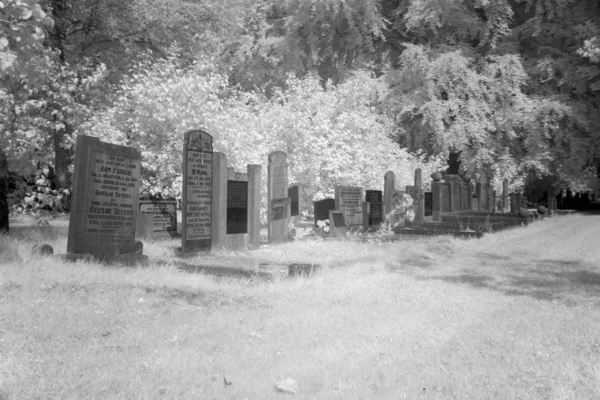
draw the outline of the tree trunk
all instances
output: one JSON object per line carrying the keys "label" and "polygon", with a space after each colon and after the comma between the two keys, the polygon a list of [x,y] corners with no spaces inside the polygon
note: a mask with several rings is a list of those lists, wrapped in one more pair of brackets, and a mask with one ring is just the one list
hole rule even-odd
{"label": "tree trunk", "polygon": [[9,232],[9,209],[7,197],[8,195],[8,164],[6,155],[0,150],[0,234]]}

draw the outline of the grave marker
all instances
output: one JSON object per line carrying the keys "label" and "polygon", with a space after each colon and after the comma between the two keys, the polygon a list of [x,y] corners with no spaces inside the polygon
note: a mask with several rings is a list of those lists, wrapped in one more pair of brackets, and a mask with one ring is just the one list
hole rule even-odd
{"label": "grave marker", "polygon": [[143,244],[135,241],[136,214],[138,210],[141,157],[140,152],[134,148],[102,142],[97,138],[79,134],[76,144],[76,152],[74,166],[73,187],[67,246],[68,258],[76,259],[83,255],[88,254],[103,261],[132,263],[147,260],[142,254]]}
{"label": "grave marker", "polygon": [[387,171],[384,175],[384,189],[383,210],[384,214],[383,218],[384,220],[392,210],[392,198],[395,191],[395,173],[391,171]]}
{"label": "grave marker", "polygon": [[184,134],[183,194],[182,211],[183,215],[182,220],[183,224],[182,235],[182,253],[186,254],[191,252],[208,251],[212,248],[212,232],[213,212],[212,208],[213,196],[213,137],[203,130],[193,130]]}
{"label": "grave marker", "polygon": [[362,188],[360,187],[336,186],[335,191],[335,208],[344,214],[344,219],[347,226],[360,225],[363,223],[363,213],[361,201],[362,199]]}
{"label": "grave marker", "polygon": [[288,187],[288,173],[287,154],[281,151],[276,151],[269,154],[268,159],[268,239],[269,243],[288,239],[288,235],[289,199],[287,191]]}
{"label": "grave marker", "polygon": [[416,206],[415,211],[415,222],[423,222],[425,214],[424,195],[422,180],[422,171],[419,167],[415,171],[414,179],[417,192]]}
{"label": "grave marker", "polygon": [[367,216],[369,226],[380,225],[383,219],[382,208],[383,192],[379,190],[366,190],[365,202],[369,204],[369,208]]}
{"label": "grave marker", "polygon": [[177,236],[177,200],[139,200],[139,215],[148,215],[152,216],[152,232],[151,239],[170,238]]}
{"label": "grave marker", "polygon": [[261,166],[252,164],[247,166],[248,180],[248,247],[251,249],[257,249],[260,245],[260,227],[261,229],[260,218],[261,190]]}
{"label": "grave marker", "polygon": [[508,179],[504,179],[503,182],[502,203],[502,212],[506,212],[510,210],[509,199],[509,192]]}
{"label": "grave marker", "polygon": [[299,214],[299,186],[296,185],[289,188],[288,189],[288,197],[290,198],[291,206],[291,216],[298,216]]}
{"label": "grave marker", "polygon": [[241,234],[248,233],[248,181],[243,181],[227,180],[227,208],[226,231],[227,234]]}
{"label": "grave marker", "polygon": [[329,219],[329,213],[331,210],[335,210],[335,199],[331,198],[327,198],[319,201],[313,202],[314,212],[314,228],[318,227],[317,222],[320,221],[324,221]]}
{"label": "grave marker", "polygon": [[433,193],[431,192],[425,192],[424,195],[424,216],[432,216],[433,212]]}
{"label": "grave marker", "polygon": [[346,237],[347,231],[344,215],[341,211],[333,210],[329,210],[329,236],[337,238],[342,238]]}

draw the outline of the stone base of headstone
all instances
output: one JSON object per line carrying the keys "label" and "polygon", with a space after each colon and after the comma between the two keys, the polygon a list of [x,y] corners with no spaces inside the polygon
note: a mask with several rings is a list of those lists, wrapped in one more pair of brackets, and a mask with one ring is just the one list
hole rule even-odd
{"label": "stone base of headstone", "polygon": [[141,254],[129,254],[107,255],[103,257],[95,257],[89,254],[65,254],[56,256],[64,260],[72,262],[82,261],[91,262],[99,262],[109,264],[138,265],[146,265],[148,262],[148,256]]}
{"label": "stone base of headstone", "polygon": [[154,215],[150,214],[138,214],[136,217],[136,239],[153,240],[153,225]]}

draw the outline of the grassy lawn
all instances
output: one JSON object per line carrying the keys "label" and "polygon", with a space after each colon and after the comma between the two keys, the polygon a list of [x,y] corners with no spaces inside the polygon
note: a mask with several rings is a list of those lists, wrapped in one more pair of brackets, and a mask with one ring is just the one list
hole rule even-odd
{"label": "grassy lawn", "polygon": [[[153,260],[147,268],[106,267],[87,262],[65,263],[56,258],[31,257],[30,248],[35,242],[49,242],[58,254],[66,251],[66,221],[51,221],[51,227],[38,227],[27,221],[13,224],[11,237],[0,237],[0,313],[0,399],[275,399],[291,397],[274,391],[274,382],[291,376],[300,384],[296,399],[600,399],[600,216],[573,215],[544,220],[529,226],[469,240],[440,237],[385,244],[323,241],[308,241],[265,247],[251,253],[213,252],[210,257],[250,265],[258,260],[320,263],[324,268],[314,277],[270,280],[222,277],[179,271],[171,253],[177,242],[145,243],[144,252]],[[18,252],[22,260],[8,258],[9,251]],[[202,256],[185,262],[200,262]]]}

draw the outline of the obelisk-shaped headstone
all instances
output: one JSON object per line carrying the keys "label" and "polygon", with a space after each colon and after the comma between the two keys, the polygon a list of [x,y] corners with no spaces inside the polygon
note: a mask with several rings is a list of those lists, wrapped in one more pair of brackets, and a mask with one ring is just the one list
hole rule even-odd
{"label": "obelisk-shaped headstone", "polygon": [[213,174],[213,139],[211,135],[201,130],[188,131],[184,136],[183,159],[183,188],[182,217],[182,254],[201,251],[210,251],[212,243],[212,196]]}
{"label": "obelisk-shaped headstone", "polygon": [[393,197],[396,190],[395,187],[395,181],[396,177],[394,171],[387,171],[384,175],[384,192],[383,196],[384,196],[383,202],[384,214],[382,220],[385,220],[387,216],[393,209]]}
{"label": "obelisk-shaped headstone", "polygon": [[288,173],[287,154],[282,151],[276,151],[269,154],[268,159],[268,239],[269,243],[280,241],[284,241],[288,239],[288,222],[290,205],[288,195]]}
{"label": "obelisk-shaped headstone", "polygon": [[6,155],[0,150],[0,233],[7,233],[9,230],[9,209],[7,197],[8,195],[8,161]]}

